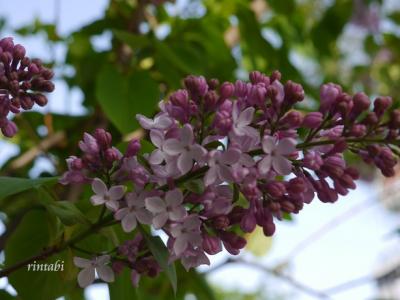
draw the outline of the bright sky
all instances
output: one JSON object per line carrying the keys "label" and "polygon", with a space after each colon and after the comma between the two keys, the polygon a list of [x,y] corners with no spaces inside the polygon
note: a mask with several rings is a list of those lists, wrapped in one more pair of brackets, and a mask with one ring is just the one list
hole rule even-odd
{"label": "bright sky", "polygon": [[[380,204],[375,202],[377,186],[373,184],[359,183],[359,189],[332,205],[315,201],[306,207],[292,223],[287,222],[279,223],[273,242],[271,251],[262,260],[265,265],[273,267],[283,261],[295,246],[330,220],[356,207],[361,211],[352,217],[340,222],[332,230],[310,245],[291,260],[290,275],[300,282],[317,290],[323,290],[354,279],[371,274],[376,268],[379,262],[389,253],[398,253],[400,248],[399,240],[395,238],[387,238],[388,233],[399,225],[399,216],[386,211]],[[251,268],[239,266],[230,266],[211,273],[209,277],[211,283],[228,288],[253,291],[261,287],[275,286],[272,291],[276,292],[276,285],[281,281]],[[33,18],[38,17],[42,20],[50,22],[54,20],[55,1],[51,0],[0,0],[0,16],[6,16],[12,28],[30,23]],[[61,33],[66,34],[103,15],[107,0],[60,0],[61,8],[59,23]],[[50,99],[50,111],[63,112],[78,114],[85,112],[81,106],[82,94],[76,90],[69,93],[63,82],[57,82],[56,91]],[[370,283],[336,295],[331,299],[365,299],[372,298],[376,292],[374,284]],[[30,56],[42,57],[49,51],[43,39],[37,37],[26,39],[16,37],[15,41],[25,44]],[[105,286],[97,285],[87,289],[87,295],[89,300],[108,300],[108,294]],[[295,290],[289,285],[277,285],[292,296],[286,299],[306,300],[314,298]],[[2,157],[15,154],[17,150],[10,146],[4,146],[6,142],[0,141],[0,166]],[[107,36],[93,41],[100,47],[107,47]],[[221,254],[211,259],[215,265],[224,260],[227,254]],[[66,50],[61,48],[56,51],[58,57],[62,57]],[[65,108],[66,99],[72,104]],[[246,254],[245,259],[255,259]],[[47,167],[41,162],[38,167]],[[5,284],[4,279],[0,283]]]}

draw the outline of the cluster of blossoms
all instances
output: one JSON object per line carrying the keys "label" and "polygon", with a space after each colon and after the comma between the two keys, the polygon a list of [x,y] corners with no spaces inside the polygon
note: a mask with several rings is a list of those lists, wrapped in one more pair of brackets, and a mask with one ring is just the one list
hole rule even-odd
{"label": "cluster of blossoms", "polygon": [[22,110],[29,110],[33,107],[35,103],[40,106],[46,106],[48,99],[43,93],[54,91],[54,85],[51,80],[54,75],[52,71],[43,66],[40,60],[36,59],[29,59],[26,55],[26,50],[22,45],[18,44],[14,45],[12,37],[8,37],[0,40],[0,129],[3,135],[7,137],[11,137],[15,135],[17,131],[17,127],[14,122],[10,121],[7,117],[10,112],[17,114]]}
{"label": "cluster of blossoms", "polygon": [[[274,71],[270,77],[256,71],[250,74],[250,82],[237,81],[232,83],[190,76],[184,80],[185,88],[175,92],[159,104],[160,112],[151,119],[138,114],[137,120],[147,132],[146,138],[154,147],[151,153],[142,153],[140,141],[132,140],[124,153],[113,147],[111,135],[102,129],[97,129],[93,136],[86,133],[79,146],[83,153],[82,157],[71,157],[67,160],[69,169],[61,179],[64,184],[89,183],[95,193],[91,200],[94,205],[104,205],[121,224],[124,231],[133,233],[133,239],[125,242],[111,259],[114,271],[118,273],[124,268],[132,269],[132,282],[136,285],[141,275],[156,276],[160,268],[137,228],[143,224],[165,233],[171,262],[179,259],[186,269],[209,263],[208,256],[222,251],[223,247],[234,256],[247,244],[242,234],[252,232],[256,226],[261,226],[265,235],[270,237],[275,231],[275,220],[281,220],[286,214],[297,213],[316,196],[323,202],[334,202],[342,195],[355,188],[355,181],[359,176],[356,169],[346,164],[343,153],[350,150],[368,163],[373,164],[386,176],[393,176],[399,142],[400,110],[392,109],[390,97],[379,97],[372,103],[364,93],[347,94],[338,85],[329,83],[321,86],[319,111],[304,114],[294,109],[294,105],[304,99],[304,91],[301,85],[290,81],[282,84],[280,72]],[[79,283],[83,286],[91,281],[86,279]]]}

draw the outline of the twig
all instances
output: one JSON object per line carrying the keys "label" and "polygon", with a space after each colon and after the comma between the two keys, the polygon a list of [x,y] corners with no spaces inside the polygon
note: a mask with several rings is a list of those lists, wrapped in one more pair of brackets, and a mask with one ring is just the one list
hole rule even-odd
{"label": "twig", "polygon": [[223,263],[209,270],[207,273],[208,274],[229,264],[243,264],[257,269],[261,271],[272,275],[281,279],[292,286],[301,291],[315,298],[320,299],[330,299],[329,295],[321,291],[316,290],[313,288],[298,281],[290,276],[283,273],[275,269],[269,268],[261,264],[254,262],[245,260],[241,258],[229,258]]}

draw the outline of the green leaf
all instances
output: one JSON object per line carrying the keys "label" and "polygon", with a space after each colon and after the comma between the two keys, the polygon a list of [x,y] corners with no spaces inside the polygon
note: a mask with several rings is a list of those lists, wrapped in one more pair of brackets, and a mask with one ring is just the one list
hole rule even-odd
{"label": "green leaf", "polygon": [[85,216],[75,205],[75,204],[69,201],[55,201],[47,205],[47,209],[52,213],[56,215],[64,225],[71,226],[78,223],[85,224],[90,224],[90,222]]}
{"label": "green leaf", "polygon": [[54,184],[58,181],[58,177],[39,178],[35,179],[22,178],[12,177],[0,177],[0,199],[2,199],[12,195],[17,194],[24,191],[39,187],[43,185],[49,184]]}
{"label": "green leaf", "polygon": [[141,48],[145,47],[151,44],[151,42],[149,38],[145,36],[141,35],[133,34],[125,31],[117,30],[113,30],[113,32],[116,38],[130,46],[132,49]]}
{"label": "green leaf", "polygon": [[117,276],[116,275],[115,282],[109,284],[108,283],[110,300],[126,300],[124,299],[134,300],[139,299],[136,294],[136,290],[133,286],[131,280],[130,274],[130,270],[127,268],[125,268],[122,273]]}
{"label": "green leaf", "polygon": [[159,98],[159,89],[156,83],[150,76],[149,72],[145,71],[138,71],[128,75],[123,75],[112,65],[105,65],[100,72],[97,78],[96,85],[96,96],[104,112],[121,133],[126,134],[139,127],[136,118],[137,113],[149,116],[155,111]]}
{"label": "green leaf", "polygon": [[152,236],[145,231],[142,227],[139,227],[141,232],[143,235],[150,250],[154,256],[160,266],[166,274],[172,286],[174,292],[176,295],[177,287],[177,276],[175,267],[173,263],[168,264],[169,254],[168,250],[163,242],[159,236]]}
{"label": "green leaf", "polygon": [[15,300],[16,298],[8,293],[8,292],[4,290],[0,290],[0,299],[5,300]]}
{"label": "green leaf", "polygon": [[[41,253],[43,249],[50,246],[50,239],[47,220],[48,213],[44,210],[35,210],[26,214],[22,221],[8,241],[5,248],[5,265],[8,267],[32,256]],[[67,293],[76,286],[76,280],[65,281],[66,274],[62,274],[67,270],[57,272],[28,270],[28,267],[23,267],[14,272],[8,277],[9,281],[16,290],[21,299],[38,300],[53,300]],[[65,252],[50,257],[45,260],[37,260],[36,263],[42,263],[53,264],[58,260],[66,262],[66,253]]]}
{"label": "green leaf", "polygon": [[203,181],[204,180],[198,179],[194,180],[192,180],[184,183],[184,187],[188,190],[196,194],[201,194],[204,192],[205,188]]}

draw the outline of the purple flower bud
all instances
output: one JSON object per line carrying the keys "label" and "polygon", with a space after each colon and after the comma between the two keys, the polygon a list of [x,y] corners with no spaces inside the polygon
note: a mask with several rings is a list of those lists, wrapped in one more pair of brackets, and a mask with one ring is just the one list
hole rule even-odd
{"label": "purple flower bud", "polygon": [[229,214],[228,216],[229,218],[230,224],[235,224],[240,223],[242,219],[246,213],[246,209],[243,209],[245,208],[239,206],[235,206]]}
{"label": "purple flower bud", "polygon": [[14,46],[13,39],[12,37],[7,37],[0,40],[0,49],[1,47],[3,51],[7,51],[10,52],[12,51]]}
{"label": "purple flower bud", "polygon": [[302,123],[303,119],[301,113],[297,111],[290,111],[280,120],[280,124],[281,124],[288,128],[298,128]]}
{"label": "purple flower bud", "polygon": [[284,101],[289,104],[292,105],[297,102],[303,101],[304,97],[304,91],[303,87],[299,84],[288,80],[284,87],[284,92],[285,96]]}
{"label": "purple flower bud", "polygon": [[192,75],[186,77],[184,81],[186,87],[189,91],[194,100],[198,100],[198,98],[204,96],[208,90],[208,86],[206,81],[204,77],[202,76],[197,77]]}
{"label": "purple flower bud", "polygon": [[273,181],[266,184],[266,192],[271,196],[275,198],[279,198],[285,194],[286,190],[284,183],[277,181]]}
{"label": "purple flower bud", "polygon": [[18,44],[14,46],[13,52],[13,56],[15,60],[21,60],[25,57],[26,51],[24,47],[22,45]]}
{"label": "purple flower bud", "polygon": [[274,221],[272,221],[264,223],[262,227],[263,227],[263,232],[265,236],[271,236],[275,233],[276,227],[274,223],[272,222]]}
{"label": "purple flower bud", "polygon": [[302,126],[308,128],[314,129],[319,127],[323,121],[323,114],[320,112],[310,112],[304,117]]}
{"label": "purple flower bud", "polygon": [[379,118],[383,115],[386,110],[391,106],[392,102],[392,101],[391,97],[379,97],[375,99],[374,104],[374,111],[378,117]]}
{"label": "purple flower bud", "polygon": [[105,130],[101,128],[97,128],[95,131],[94,136],[96,140],[98,145],[103,149],[106,149],[110,147],[112,142],[112,137],[110,133]]}
{"label": "purple flower bud", "polygon": [[251,83],[255,85],[255,84],[262,83],[267,86],[270,84],[270,78],[258,71],[253,71],[249,73],[249,78],[251,82]]}
{"label": "purple flower bud", "polygon": [[118,161],[121,157],[121,155],[119,151],[115,148],[110,148],[105,151],[105,155],[104,155],[107,162],[112,163],[115,161]]}
{"label": "purple flower bud", "polygon": [[227,99],[233,96],[233,95],[235,91],[235,87],[232,83],[228,82],[225,82],[221,85],[220,90],[220,95],[222,99]]}
{"label": "purple flower bud", "polygon": [[218,100],[218,96],[216,92],[214,91],[208,91],[204,97],[204,110],[207,111],[211,111],[215,110]]}
{"label": "purple flower bud", "polygon": [[379,119],[376,113],[374,112],[369,112],[365,118],[363,119],[362,123],[368,126],[375,125],[379,122]]}
{"label": "purple flower bud", "polygon": [[275,81],[280,81],[282,77],[281,73],[277,70],[273,71],[270,77],[271,83],[273,83]]}
{"label": "purple flower bud", "polygon": [[235,255],[239,254],[239,250],[245,247],[246,243],[247,243],[245,239],[232,232],[220,231],[220,236],[227,251],[233,255]]}
{"label": "purple flower bud", "polygon": [[289,194],[300,194],[306,191],[307,187],[306,183],[303,178],[299,177],[297,177],[290,180],[289,181],[286,186],[286,188]]}
{"label": "purple flower bud", "polygon": [[314,170],[319,170],[323,163],[323,160],[318,152],[314,151],[308,151],[304,156],[303,162],[303,166],[309,169]]}
{"label": "purple flower bud", "polygon": [[203,237],[203,243],[202,241],[203,250],[207,253],[211,255],[214,255],[222,251],[222,245],[221,241],[218,237],[214,236],[211,236],[207,234],[204,234]]}
{"label": "purple flower bud", "polygon": [[332,83],[328,83],[321,86],[320,93],[320,102],[321,100],[320,108],[320,112],[324,114],[330,111],[331,108],[334,103],[342,92],[342,88],[338,85]]}
{"label": "purple flower bud", "polygon": [[400,109],[396,109],[392,111],[390,115],[389,127],[395,129],[396,129],[400,128]]}
{"label": "purple flower bud", "polygon": [[208,81],[208,86],[210,90],[215,90],[219,85],[219,80],[214,78],[209,80]]}
{"label": "purple flower bud", "polygon": [[224,215],[220,215],[220,216],[215,217],[212,222],[214,227],[221,230],[225,229],[230,226],[230,221],[228,217]]}
{"label": "purple flower bud", "polygon": [[4,127],[1,128],[1,132],[2,132],[4,136],[11,138],[12,137],[17,133],[18,129],[15,123],[11,121],[7,121]]}
{"label": "purple flower bud", "polygon": [[97,155],[99,151],[99,146],[96,139],[91,135],[87,133],[84,133],[84,137],[83,141],[80,141],[79,144],[79,148],[84,152],[88,154]]}
{"label": "purple flower bud", "polygon": [[360,113],[366,110],[370,107],[371,102],[369,98],[365,93],[359,92],[353,96],[353,108],[351,113],[353,117],[357,117]]}
{"label": "purple flower bud", "polygon": [[240,227],[244,232],[248,233],[253,232],[256,226],[256,219],[253,213],[251,212],[247,212],[243,217],[240,223]]}
{"label": "purple flower bud", "polygon": [[367,129],[365,125],[361,124],[354,124],[351,128],[349,134],[352,136],[356,137],[360,137],[364,136],[367,132]]}
{"label": "purple flower bud", "polygon": [[113,271],[117,274],[120,274],[123,270],[125,266],[125,263],[122,261],[121,261],[117,260],[119,261],[115,261],[112,263],[112,267]]}
{"label": "purple flower bud", "polygon": [[129,143],[127,147],[127,149],[125,155],[127,157],[132,157],[137,155],[141,148],[141,145],[139,140],[137,139],[132,139]]}
{"label": "purple flower bud", "polygon": [[175,105],[183,108],[187,108],[188,107],[189,97],[187,90],[181,89],[173,93],[169,98],[170,102]]}

